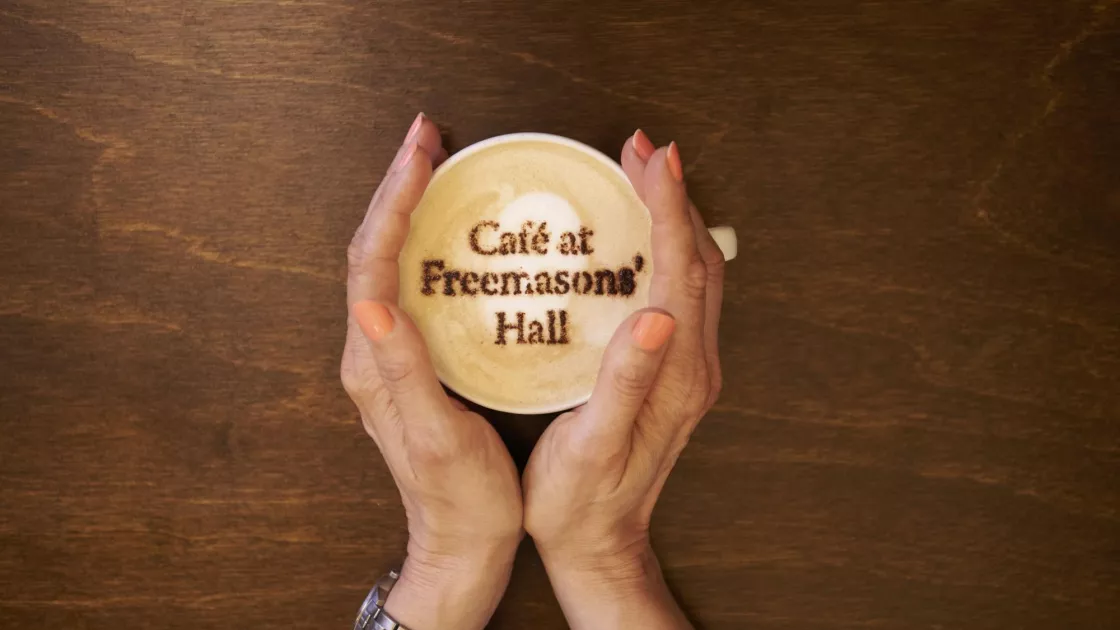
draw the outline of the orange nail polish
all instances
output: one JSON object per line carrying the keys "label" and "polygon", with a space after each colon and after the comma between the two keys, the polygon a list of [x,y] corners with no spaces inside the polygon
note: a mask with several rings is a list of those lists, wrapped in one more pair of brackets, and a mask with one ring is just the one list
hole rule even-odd
{"label": "orange nail polish", "polygon": [[655,147],[652,142],[642,130],[638,129],[634,134],[633,139],[635,151],[642,160],[647,160],[652,156],[655,151]]}
{"label": "orange nail polish", "polygon": [[678,182],[683,182],[683,170],[679,150],[675,142],[671,142],[667,151],[666,158],[670,172]]}
{"label": "orange nail polish", "polygon": [[383,304],[369,300],[364,300],[356,303],[353,308],[353,314],[364,335],[372,341],[377,342],[391,332],[394,326],[394,321],[391,313]]}
{"label": "orange nail polish", "polygon": [[639,317],[632,331],[632,337],[636,345],[645,351],[653,351],[658,349],[666,343],[675,329],[675,320],[667,314],[656,312],[646,312]]}

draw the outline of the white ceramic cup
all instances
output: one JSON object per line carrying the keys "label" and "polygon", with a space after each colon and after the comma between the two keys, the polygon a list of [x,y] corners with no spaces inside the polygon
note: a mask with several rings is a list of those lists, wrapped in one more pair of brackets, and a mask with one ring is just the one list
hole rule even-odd
{"label": "white ceramic cup", "polygon": [[[431,184],[436,183],[442,175],[454,168],[456,164],[485,149],[508,143],[526,140],[558,144],[575,149],[601,163],[628,186],[632,184],[618,163],[592,147],[565,137],[541,133],[513,133],[490,138],[471,145],[454,154],[439,167],[432,176]],[[525,415],[554,413],[573,408],[587,402],[591,394],[591,388],[571,399],[551,404],[534,406],[528,405],[515,407],[486,399],[486,394],[470,382],[461,382],[442,373],[437,369],[437,377],[449,388],[461,396],[484,407],[498,411]],[[731,260],[737,256],[737,240],[734,228],[727,226],[708,228],[727,261]],[[598,370],[598,365],[593,367]]]}

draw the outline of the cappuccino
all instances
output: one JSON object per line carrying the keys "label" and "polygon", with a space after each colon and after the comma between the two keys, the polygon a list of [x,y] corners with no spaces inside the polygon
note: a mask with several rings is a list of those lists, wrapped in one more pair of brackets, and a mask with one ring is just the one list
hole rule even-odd
{"label": "cappuccino", "polygon": [[453,156],[437,171],[412,218],[409,236],[400,257],[400,306],[412,316],[426,340],[438,375],[448,387],[474,402],[493,409],[521,413],[549,413],[581,404],[590,395],[605,347],[620,323],[632,312],[647,305],[652,270],[649,214],[619,166],[599,152],[569,139],[541,134],[517,134],[483,141]]}

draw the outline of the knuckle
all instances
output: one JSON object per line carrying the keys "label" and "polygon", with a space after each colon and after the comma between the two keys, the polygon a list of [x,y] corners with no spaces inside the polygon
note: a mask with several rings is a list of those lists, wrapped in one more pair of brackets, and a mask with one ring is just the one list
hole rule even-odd
{"label": "knuckle", "polygon": [[690,421],[703,415],[710,406],[713,396],[713,384],[707,368],[699,367],[692,372],[677,379],[673,379],[665,383],[665,392],[668,403],[675,412],[676,416],[684,421]]}
{"label": "knuckle", "polygon": [[717,248],[713,256],[705,262],[706,272],[709,280],[717,280],[722,281],[725,274],[726,266],[726,261],[721,251]]}
{"label": "knuckle", "polygon": [[340,379],[344,389],[354,402],[364,401],[374,387],[376,381],[375,376],[370,370],[366,369],[354,358],[349,346],[344,351],[344,356],[340,368]]}
{"label": "knuckle", "polygon": [[702,417],[707,412],[711,405],[713,398],[713,387],[711,382],[705,374],[704,379],[698,379],[695,383],[689,398],[688,413],[690,419]]}
{"label": "knuckle", "polygon": [[378,361],[378,370],[384,382],[394,388],[399,389],[411,381],[411,377],[415,370],[415,362],[409,358],[391,358],[381,357]]}
{"label": "knuckle", "polygon": [[708,269],[702,260],[697,259],[689,263],[681,280],[681,287],[685,294],[691,299],[698,300],[703,299],[706,289],[708,277]]}
{"label": "knuckle", "polygon": [[693,431],[693,427],[688,427],[680,432],[670,444],[669,455],[669,461],[676,461],[685,449],[690,441]]}
{"label": "knuckle", "polygon": [[388,419],[393,412],[394,408],[391,394],[385,387],[377,387],[366,393],[366,406],[371,417],[375,419]]}
{"label": "knuckle", "polygon": [[457,459],[457,451],[451,441],[436,435],[422,435],[409,440],[409,456],[415,466],[426,468],[443,467]]}
{"label": "knuckle", "polygon": [[713,379],[709,391],[708,402],[705,409],[710,409],[718,400],[723,390],[724,382],[721,374],[717,374]]}
{"label": "knuckle", "polygon": [[377,434],[377,424],[373,422],[373,418],[365,414],[362,414],[362,426],[365,430],[365,434],[373,438],[373,443],[377,445],[377,448],[381,448],[381,438]]}
{"label": "knuckle", "polygon": [[340,380],[345,391],[353,398],[360,385],[356,376],[354,367],[348,351],[344,349],[344,354],[339,369]]}
{"label": "knuckle", "polygon": [[625,363],[616,368],[613,374],[612,383],[614,389],[617,394],[628,399],[643,396],[648,388],[648,381],[649,377],[642,366],[632,363]]}
{"label": "knuckle", "polygon": [[360,273],[364,265],[366,253],[361,233],[360,231],[355,234],[347,248],[347,267],[350,274],[353,275]]}
{"label": "knuckle", "polygon": [[374,378],[350,371],[344,371],[342,375],[342,382],[344,389],[362,413],[364,421],[372,422],[381,419],[388,418],[393,411],[394,407],[391,393]]}
{"label": "knuckle", "polygon": [[352,399],[357,398],[362,392],[363,384],[362,380],[351,370],[350,371],[345,365],[341,371],[340,378],[344,389]]}

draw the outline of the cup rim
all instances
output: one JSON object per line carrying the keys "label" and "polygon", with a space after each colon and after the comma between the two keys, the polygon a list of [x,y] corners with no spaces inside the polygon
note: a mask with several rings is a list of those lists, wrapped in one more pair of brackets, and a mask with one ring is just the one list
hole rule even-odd
{"label": "cup rim", "polygon": [[[537,132],[517,132],[492,137],[469,145],[448,158],[433,174],[428,186],[433,185],[442,175],[464,159],[483,150],[499,145],[519,141],[540,141],[563,145],[577,150],[595,159],[603,164],[625,183],[630,186],[629,179],[621,165],[597,149],[581,142],[563,136]],[[437,366],[435,372],[441,383],[465,399],[492,410],[519,415],[538,415],[556,413],[571,409],[587,402],[590,398],[594,385],[586,392],[563,402],[546,405],[515,407],[484,400],[482,396],[469,395],[460,387],[461,383],[452,383],[442,374]]]}

